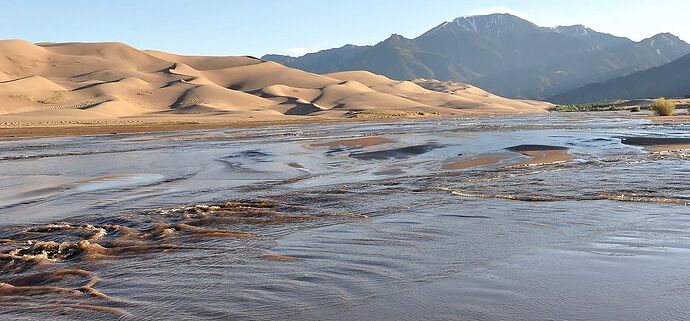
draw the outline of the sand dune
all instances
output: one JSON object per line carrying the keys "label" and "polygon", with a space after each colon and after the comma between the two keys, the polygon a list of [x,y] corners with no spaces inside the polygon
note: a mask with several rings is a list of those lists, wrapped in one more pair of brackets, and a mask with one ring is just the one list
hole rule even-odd
{"label": "sand dune", "polygon": [[261,90],[264,95],[271,97],[282,97],[286,99],[292,98],[300,100],[303,102],[309,102],[313,101],[321,95],[321,89],[296,88],[283,85],[273,85],[265,87]]}
{"label": "sand dune", "polygon": [[204,75],[213,81],[225,87],[245,91],[249,91],[260,90],[265,87],[280,84],[300,88],[322,88],[328,85],[337,83],[339,80],[286,67],[274,62],[261,62],[255,64],[205,71]]}
{"label": "sand dune", "polygon": [[142,51],[122,43],[44,43],[34,44],[20,40],[0,40],[0,124],[37,121],[47,124],[55,120],[65,121],[91,119],[130,119],[165,120],[172,116],[177,120],[187,117],[207,117],[237,121],[262,119],[275,120],[312,116],[324,118],[441,115],[510,114],[528,112],[543,112],[549,105],[538,102],[525,102],[498,97],[475,87],[463,84],[438,82],[433,80],[400,81],[363,71],[342,72],[323,75],[310,73],[252,57],[232,57],[186,56],[157,51]]}
{"label": "sand dune", "polygon": [[315,103],[320,106],[325,106],[329,108],[355,108],[359,109],[374,108],[394,108],[417,107],[424,108],[426,106],[404,98],[384,93],[378,92],[356,81],[346,81],[341,83],[327,86],[323,88],[321,96],[316,99]]}
{"label": "sand dune", "polygon": [[201,71],[213,70],[243,66],[261,63],[263,61],[256,58],[244,56],[190,56],[178,55],[159,51],[147,50],[146,53],[163,60],[184,64],[196,70]]}
{"label": "sand dune", "polygon": [[346,71],[344,72],[339,72],[327,74],[325,76],[331,77],[336,79],[348,81],[356,81],[370,87],[381,85],[386,85],[391,84],[397,82],[382,75],[377,75],[373,73],[366,71]]}

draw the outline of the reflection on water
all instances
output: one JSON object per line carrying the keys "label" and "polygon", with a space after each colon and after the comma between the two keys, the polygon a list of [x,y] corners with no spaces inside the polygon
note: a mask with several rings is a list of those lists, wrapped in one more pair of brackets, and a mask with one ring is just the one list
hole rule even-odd
{"label": "reflection on water", "polygon": [[336,124],[247,129],[37,139],[0,143],[0,319],[98,320],[181,319],[448,319],[681,319],[690,312],[689,191],[686,143],[688,124],[665,125],[580,114],[487,119],[416,120],[384,124]]}
{"label": "reflection on water", "polygon": [[131,175],[109,176],[96,178],[76,183],[76,189],[83,192],[87,192],[106,189],[113,189],[139,185],[153,184],[161,180],[165,177],[160,174],[129,174]]}

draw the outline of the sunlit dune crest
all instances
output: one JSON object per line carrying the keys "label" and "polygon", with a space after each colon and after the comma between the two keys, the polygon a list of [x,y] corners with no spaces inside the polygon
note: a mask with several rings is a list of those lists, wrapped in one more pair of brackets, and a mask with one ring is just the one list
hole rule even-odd
{"label": "sunlit dune crest", "polygon": [[260,119],[272,120],[316,116],[327,118],[432,116],[439,115],[475,115],[543,112],[549,105],[544,103],[532,103],[499,97],[469,85],[439,82],[431,86],[432,80],[399,81],[364,71],[356,71],[319,75],[284,66],[280,64],[251,57],[182,56],[164,52],[139,50],[122,43],[46,43],[34,44],[20,40],[6,40],[0,43],[0,122],[86,120],[107,120],[141,118],[164,120],[197,117],[218,117],[231,120]]}

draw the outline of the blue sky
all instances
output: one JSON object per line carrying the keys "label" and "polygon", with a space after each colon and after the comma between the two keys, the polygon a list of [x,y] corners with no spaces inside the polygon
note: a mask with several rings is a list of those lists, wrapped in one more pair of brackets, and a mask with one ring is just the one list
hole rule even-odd
{"label": "blue sky", "polygon": [[340,46],[347,43],[358,44],[375,44],[395,32],[411,39],[444,21],[460,16],[498,12],[510,12],[543,26],[584,24],[594,29],[639,40],[660,32],[671,32],[690,42],[690,1],[684,0],[597,0],[462,1],[456,0],[268,0],[263,1],[241,0],[165,0],[59,1],[3,0],[0,15],[0,39],[25,39],[33,42],[52,41],[122,41],[142,49],[155,49],[188,54],[231,55],[248,54],[258,56],[268,53],[300,54],[309,51]]}

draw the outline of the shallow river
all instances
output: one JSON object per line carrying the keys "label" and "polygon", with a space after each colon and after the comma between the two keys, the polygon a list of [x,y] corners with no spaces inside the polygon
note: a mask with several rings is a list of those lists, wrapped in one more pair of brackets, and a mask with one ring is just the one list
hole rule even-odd
{"label": "shallow river", "polygon": [[29,139],[0,142],[0,320],[176,320],[241,319],[264,320],[478,320],[539,319],[602,320],[683,319],[690,314],[690,156],[685,151],[653,151],[647,146],[623,143],[639,137],[690,138],[690,123],[661,124],[586,114],[509,117],[505,118],[424,120],[383,123],[308,125],[265,128]]}

